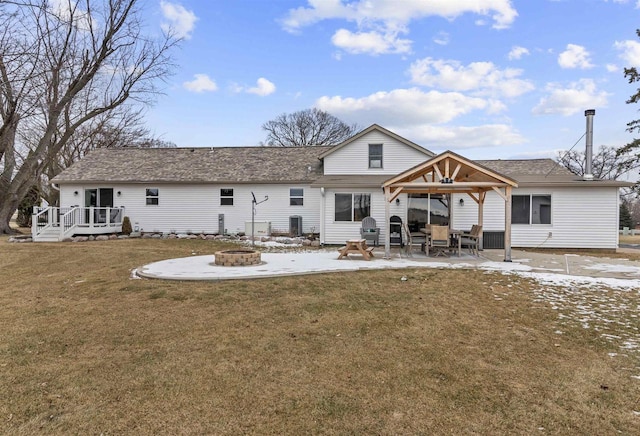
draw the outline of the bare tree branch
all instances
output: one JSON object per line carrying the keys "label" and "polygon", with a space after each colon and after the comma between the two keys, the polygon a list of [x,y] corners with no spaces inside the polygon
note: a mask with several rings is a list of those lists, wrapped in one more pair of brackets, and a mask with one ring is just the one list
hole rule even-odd
{"label": "bare tree branch", "polygon": [[262,125],[262,129],[268,132],[265,144],[271,146],[285,146],[289,147],[335,145],[347,139],[359,130],[356,124],[350,126],[328,113],[315,108],[300,111],[289,114],[281,114],[273,120],[269,121]]}
{"label": "bare tree branch", "polygon": [[[0,129],[0,162],[5,163],[0,178],[0,233],[9,231],[9,218],[21,200],[40,178],[54,175],[68,163],[67,146],[74,150],[82,141],[81,136],[95,137],[91,129],[119,128],[123,115],[130,114],[136,121],[142,107],[151,104],[160,90],[158,86],[171,72],[173,65],[169,54],[179,41],[169,35],[150,37],[143,33],[144,25],[138,0],[63,0],[59,2],[18,0],[0,2],[0,24],[6,24],[10,30],[0,31],[0,114],[2,118]],[[94,146],[99,143],[89,141]]]}

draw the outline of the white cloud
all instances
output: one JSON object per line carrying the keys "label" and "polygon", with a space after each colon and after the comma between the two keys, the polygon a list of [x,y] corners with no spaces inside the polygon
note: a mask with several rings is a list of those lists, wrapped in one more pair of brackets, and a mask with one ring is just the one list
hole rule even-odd
{"label": "white cloud", "polygon": [[183,87],[189,91],[198,93],[207,91],[212,92],[218,89],[216,83],[205,74],[194,74],[194,80],[185,82],[183,83]]}
{"label": "white cloud", "polygon": [[558,60],[558,64],[563,68],[568,69],[572,69],[576,68],[585,69],[593,67],[590,61],[590,54],[583,46],[572,44],[568,44],[566,50],[559,55]]}
{"label": "white cloud", "polygon": [[404,126],[416,124],[449,122],[457,117],[475,110],[490,110],[495,109],[491,102],[480,98],[469,97],[459,93],[444,93],[436,91],[424,92],[416,88],[398,89],[387,92],[381,91],[362,98],[344,98],[340,96],[329,97],[325,95],[316,101],[316,107],[342,119],[365,125],[376,123],[384,125],[399,125]]}
{"label": "white cloud", "polygon": [[556,84],[547,84],[548,96],[542,98],[538,104],[533,108],[532,112],[537,115],[558,114],[565,116],[569,116],[587,108],[591,108],[606,107],[609,93],[603,91],[598,91],[595,82],[590,79],[582,79],[577,82],[571,83],[568,87],[564,88]]}
{"label": "white cloud", "polygon": [[375,31],[367,32],[359,32],[353,33],[345,29],[339,29],[332,37],[333,44],[351,54],[359,54],[366,53],[374,55],[393,53],[410,53],[411,41],[406,39],[399,39],[396,32],[390,32],[382,34]]}
{"label": "white cloud", "polygon": [[501,70],[490,62],[474,62],[465,66],[454,60],[435,60],[431,58],[427,58],[414,62],[409,69],[412,83],[420,85],[455,91],[473,91],[478,95],[488,95],[508,97],[516,97],[534,89],[534,85],[529,81],[518,78],[522,75],[522,70],[510,68]]}
{"label": "white cloud", "polygon": [[510,146],[521,144],[525,142],[525,138],[511,126],[506,124],[490,124],[474,126],[436,126],[425,124],[417,126],[403,129],[399,128],[392,130],[397,131],[405,137],[409,137],[433,151],[443,151],[449,149],[457,150],[479,147]]}
{"label": "white cloud", "polygon": [[244,92],[261,96],[266,96],[271,94],[275,92],[276,88],[275,84],[265,78],[260,77],[257,81],[255,87],[249,87],[240,85],[236,83],[232,83],[229,88],[231,92],[238,93]]}
{"label": "white cloud", "polygon": [[[405,0],[400,4],[395,0],[308,0],[308,6],[291,9],[281,23],[284,29],[294,33],[305,27],[324,20],[345,20],[356,24],[357,31],[341,29],[332,36],[332,43],[350,53],[358,54],[407,53],[411,51],[411,39],[400,39],[397,35],[408,33],[408,25],[411,21],[431,16],[438,16],[451,20],[462,14],[472,13],[493,19],[494,28],[500,29],[509,27],[518,14],[511,4],[511,0],[458,0],[454,1],[440,0],[433,1]],[[435,43],[442,44],[448,42],[448,38],[438,38]]]}
{"label": "white cloud", "polygon": [[436,44],[441,45],[448,45],[450,41],[450,37],[449,33],[442,31],[435,36],[434,36],[433,40]]}
{"label": "white cloud", "polygon": [[621,71],[621,68],[614,64],[607,64],[606,67],[607,71],[610,72],[617,72]]}
{"label": "white cloud", "polygon": [[315,106],[349,123],[356,123],[366,126],[376,122],[433,150],[456,149],[486,146],[498,146],[519,144],[524,142],[524,138],[508,124],[499,123],[474,126],[459,126],[448,124],[458,118],[476,111],[494,112],[504,107],[501,102],[468,96],[455,92],[423,91],[417,88],[397,89],[387,92],[379,92],[360,98],[352,98],[337,96],[324,96],[317,100]]}
{"label": "white cloud", "polygon": [[296,31],[304,27],[323,20],[332,19],[341,19],[356,22],[360,25],[369,22],[385,23],[385,27],[392,28],[396,25],[403,25],[413,20],[431,16],[439,16],[448,19],[453,19],[465,13],[472,13],[491,18],[494,22],[493,27],[499,29],[509,27],[518,15],[510,0],[460,0],[452,1],[446,0],[428,1],[404,0],[400,6],[397,0],[355,0],[351,1],[333,0],[308,0],[308,7],[301,7],[289,10],[287,17],[282,21],[283,27],[289,31]]}
{"label": "white cloud", "polygon": [[614,48],[621,52],[619,56],[626,64],[629,67],[640,67],[640,42],[632,40],[626,40],[624,41],[616,41],[614,44]]}
{"label": "white cloud", "polygon": [[255,94],[261,96],[266,96],[271,94],[275,92],[276,88],[275,84],[264,78],[259,78],[257,81],[257,86],[250,88],[245,91],[248,93]]}
{"label": "white cloud", "polygon": [[188,10],[179,4],[161,0],[160,5],[163,16],[167,21],[162,23],[161,26],[162,30],[168,33],[173,33],[176,37],[181,38],[189,39],[198,19],[194,13]]}
{"label": "white cloud", "polygon": [[521,59],[523,55],[529,55],[530,53],[528,49],[520,46],[514,46],[511,50],[508,55],[508,59],[512,60],[516,60]]}

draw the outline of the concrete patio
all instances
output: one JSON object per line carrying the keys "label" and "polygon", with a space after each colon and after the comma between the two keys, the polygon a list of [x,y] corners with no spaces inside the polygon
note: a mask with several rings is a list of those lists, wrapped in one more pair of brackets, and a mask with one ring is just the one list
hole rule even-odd
{"label": "concrete patio", "polygon": [[570,254],[535,253],[513,250],[511,262],[504,262],[504,250],[484,250],[478,258],[465,253],[460,256],[432,258],[416,252],[411,258],[397,251],[393,252],[390,259],[383,259],[384,252],[382,248],[378,248],[374,251],[375,257],[368,262],[358,255],[339,260],[336,250],[324,250],[300,252],[262,253],[262,263],[258,265],[239,267],[227,267],[214,265],[214,254],[164,260],[143,266],[135,270],[134,274],[140,277],[175,280],[221,280],[261,278],[337,272],[383,269],[424,268],[460,268],[536,274],[547,274],[570,277],[579,277],[622,281],[616,285],[640,289],[640,262],[628,260]]}

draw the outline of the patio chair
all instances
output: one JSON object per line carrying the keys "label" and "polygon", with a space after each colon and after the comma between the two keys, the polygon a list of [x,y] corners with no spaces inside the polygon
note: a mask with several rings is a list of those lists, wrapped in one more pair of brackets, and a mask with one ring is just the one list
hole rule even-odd
{"label": "patio chair", "polygon": [[461,246],[469,249],[470,253],[476,255],[474,256],[479,256],[479,242],[480,236],[482,232],[482,226],[478,225],[473,225],[469,233],[463,233],[461,241]]}
{"label": "patio chair", "polygon": [[449,251],[450,246],[449,231],[447,226],[443,226],[433,225],[431,228],[431,248],[434,252],[435,257],[443,255],[444,256],[448,256],[445,250]]}
{"label": "patio chair", "polygon": [[361,238],[366,240],[368,244],[370,242],[375,246],[379,246],[379,239],[380,231],[379,227],[376,227],[376,220],[369,215],[362,220],[362,225],[360,230]]}
{"label": "patio chair", "polygon": [[426,242],[426,237],[424,233],[420,232],[416,232],[412,233],[406,223],[402,223],[402,227],[404,231],[405,235],[405,251],[408,257],[412,257],[413,246],[419,246],[421,251],[424,251],[424,245]]}

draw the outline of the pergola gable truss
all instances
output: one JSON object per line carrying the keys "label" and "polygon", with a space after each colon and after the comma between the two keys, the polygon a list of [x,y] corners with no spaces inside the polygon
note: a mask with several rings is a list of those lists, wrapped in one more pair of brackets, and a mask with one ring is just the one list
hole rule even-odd
{"label": "pergola gable truss", "polygon": [[444,194],[465,193],[478,204],[478,224],[483,226],[483,209],[486,192],[492,190],[498,193],[505,202],[505,261],[511,261],[511,196],[512,188],[517,187],[517,181],[491,170],[450,151],[446,151],[386,181],[383,185],[386,200],[385,205],[386,228],[385,237],[385,256],[390,258],[390,203],[396,199],[401,193],[439,193]]}

